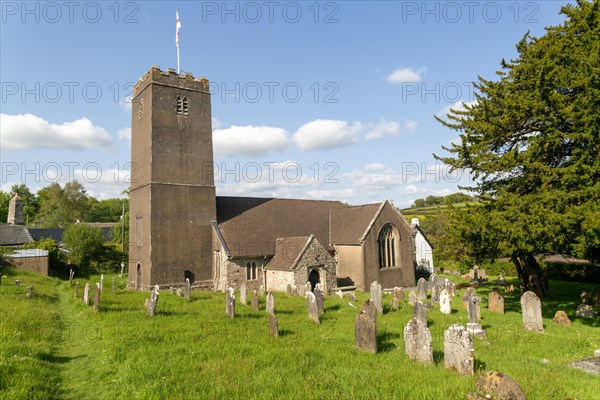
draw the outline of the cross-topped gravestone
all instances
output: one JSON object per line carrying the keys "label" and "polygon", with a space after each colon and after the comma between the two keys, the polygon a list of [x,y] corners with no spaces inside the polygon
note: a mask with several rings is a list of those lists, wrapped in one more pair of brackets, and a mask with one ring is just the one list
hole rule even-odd
{"label": "cross-topped gravestone", "polygon": [[447,329],[444,334],[444,367],[447,369],[456,369],[461,375],[473,375],[474,371],[474,348],[473,341],[467,330],[460,325],[454,324]]}
{"label": "cross-topped gravestone", "polygon": [[89,305],[90,286],[89,283],[86,283],[83,294],[83,302],[86,306]]}
{"label": "cross-topped gravestone", "polygon": [[486,337],[486,333],[479,322],[481,318],[480,313],[480,308],[481,298],[478,296],[471,296],[469,300],[468,308],[469,320],[470,321],[467,325],[467,331],[477,337],[481,338]]}
{"label": "cross-topped gravestone", "polygon": [[440,294],[440,312],[443,314],[447,314],[445,315],[451,314],[451,299],[449,294],[447,290],[443,289]]}
{"label": "cross-topped gravestone", "polygon": [[419,362],[429,364],[433,364],[432,338],[430,330],[427,327],[426,323],[417,318],[412,318],[407,324],[404,329],[404,335],[405,349],[408,357]]}
{"label": "cross-topped gravestone", "polygon": [[268,313],[275,314],[275,304],[274,297],[272,292],[270,292],[267,294],[266,301],[266,312]]}
{"label": "cross-topped gravestone", "polygon": [[374,304],[377,310],[378,314],[382,315],[383,313],[382,294],[382,287],[377,281],[373,281],[370,286],[370,299]]}
{"label": "cross-topped gravestone", "polygon": [[475,291],[474,288],[470,287],[469,286],[465,292],[462,298],[462,304],[464,308],[468,309],[468,305],[470,301],[470,298],[474,295]]}
{"label": "cross-topped gravestone", "polygon": [[159,294],[159,286],[155,285],[151,293],[151,295],[150,299],[147,304],[147,309],[148,313],[151,317],[155,315],[156,307],[158,302]]}
{"label": "cross-topped gravestone", "polygon": [[526,291],[522,296],[520,302],[521,302],[523,325],[526,330],[532,330],[538,332],[544,332],[543,324],[541,307],[541,303],[539,299],[535,293],[531,291]]}
{"label": "cross-topped gravestone", "polygon": [[306,295],[307,306],[308,314],[309,319],[310,319],[316,323],[319,324],[320,322],[319,318],[319,314],[316,299],[314,293],[310,292],[309,291]]}
{"label": "cross-topped gravestone", "polygon": [[417,300],[421,300],[422,301],[427,300],[427,283],[424,278],[419,278],[418,282],[417,283]]}
{"label": "cross-topped gravestone", "polygon": [[488,311],[492,312],[504,314],[504,299],[499,290],[498,289],[494,289],[488,293]]}
{"label": "cross-topped gravestone", "polygon": [[258,311],[259,311],[259,300],[258,295],[256,290],[254,290],[252,295],[251,302],[251,306],[253,310]]}
{"label": "cross-topped gravestone", "polygon": [[247,305],[247,291],[246,284],[247,283],[243,282],[242,283],[240,286],[240,304],[243,305]]}
{"label": "cross-topped gravestone", "polygon": [[319,314],[324,314],[324,306],[323,291],[322,287],[320,283],[317,283],[314,291],[314,295],[316,300],[317,307]]}

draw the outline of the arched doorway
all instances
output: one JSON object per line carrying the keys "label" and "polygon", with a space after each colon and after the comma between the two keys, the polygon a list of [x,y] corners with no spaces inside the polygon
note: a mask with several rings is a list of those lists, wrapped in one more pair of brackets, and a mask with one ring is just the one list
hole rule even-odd
{"label": "arched doorway", "polygon": [[137,263],[136,274],[136,290],[141,290],[142,282],[141,270],[141,266],[140,263]]}
{"label": "arched doorway", "polygon": [[317,283],[320,283],[320,275],[317,269],[312,269],[309,274],[308,280],[311,284],[311,291],[314,291],[315,288]]}

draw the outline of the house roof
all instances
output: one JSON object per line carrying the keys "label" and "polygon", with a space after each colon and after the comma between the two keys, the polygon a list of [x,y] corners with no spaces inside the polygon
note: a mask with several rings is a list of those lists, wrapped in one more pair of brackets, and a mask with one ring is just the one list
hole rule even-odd
{"label": "house roof", "polygon": [[373,220],[377,214],[383,203],[375,203],[359,206],[352,206],[341,209],[332,214],[332,233],[331,242],[337,244],[360,244],[366,232],[370,227]]}
{"label": "house roof", "polygon": [[282,238],[307,237],[313,234],[329,251],[329,215],[348,206],[338,201],[305,200],[291,199],[236,197],[229,197],[217,196],[216,202],[217,208],[217,219],[219,230],[230,252],[232,257],[256,257],[271,256],[275,254],[276,238]]}
{"label": "house roof", "polygon": [[[33,240],[37,241],[43,238],[50,238],[54,240],[59,244],[62,240],[63,235],[66,228],[30,228],[29,231],[33,239]],[[83,223],[93,228],[97,228],[101,231],[103,238],[105,242],[113,240],[112,228],[116,223]]]}
{"label": "house roof", "polygon": [[267,269],[272,270],[292,270],[295,266],[310,244],[314,237],[314,236],[307,237],[306,235],[301,237],[297,237],[277,238],[276,241],[275,255],[267,265]]}
{"label": "house roof", "polygon": [[0,246],[9,246],[20,245],[34,241],[27,228],[23,225],[4,224],[0,224]]}

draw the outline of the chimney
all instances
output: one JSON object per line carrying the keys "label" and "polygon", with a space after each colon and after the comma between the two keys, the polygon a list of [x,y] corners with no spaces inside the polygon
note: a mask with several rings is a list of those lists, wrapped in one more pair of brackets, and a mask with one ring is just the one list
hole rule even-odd
{"label": "chimney", "polygon": [[414,227],[419,226],[419,219],[417,218],[412,218],[411,223],[411,225],[414,229]]}

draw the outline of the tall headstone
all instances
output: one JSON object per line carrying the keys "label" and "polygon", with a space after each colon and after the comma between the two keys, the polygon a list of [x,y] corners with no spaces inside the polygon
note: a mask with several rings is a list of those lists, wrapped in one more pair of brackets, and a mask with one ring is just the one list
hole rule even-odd
{"label": "tall headstone", "polygon": [[306,295],[307,306],[308,314],[309,319],[310,319],[315,322],[315,323],[320,324],[319,315],[319,313],[316,300],[314,293],[310,292],[309,291]]}
{"label": "tall headstone", "polygon": [[474,288],[470,287],[468,287],[464,294],[462,298],[462,302],[463,308],[468,309],[469,301],[470,303],[470,298],[474,295],[475,291]]}
{"label": "tall headstone", "polygon": [[395,287],[393,291],[393,295],[397,298],[399,302],[404,302],[404,292],[402,288],[396,287]]}
{"label": "tall headstone", "polygon": [[451,299],[449,294],[447,290],[443,289],[440,294],[440,312],[447,315],[451,314]]}
{"label": "tall headstone", "polygon": [[378,314],[382,315],[383,313],[382,294],[382,287],[377,281],[373,281],[370,286],[370,299],[374,304],[377,310]]}
{"label": "tall headstone", "polygon": [[270,337],[274,338],[279,336],[278,321],[278,319],[274,313],[270,313],[269,318],[269,329]]}
{"label": "tall headstone", "polygon": [[433,286],[431,290],[431,295],[432,303],[435,304],[439,304],[440,302],[440,293],[442,289],[442,287],[440,286]]}
{"label": "tall headstone", "polygon": [[185,279],[184,292],[184,296],[186,300],[190,300],[191,298],[191,286],[189,278],[187,278]]}
{"label": "tall headstone", "polygon": [[247,305],[247,291],[246,284],[247,283],[243,282],[242,283],[240,286],[240,304],[243,305]]}
{"label": "tall headstone", "polygon": [[417,296],[415,292],[416,291],[411,291],[408,296],[408,302],[409,306],[414,306],[417,300]]}
{"label": "tall headstone", "polygon": [[100,281],[100,290],[103,291],[104,281],[104,276],[105,275],[101,274]]}
{"label": "tall headstone", "polygon": [[90,286],[89,283],[86,283],[83,294],[83,302],[86,306],[89,305]]}
{"label": "tall headstone", "polygon": [[96,288],[94,296],[94,312],[99,312],[100,310],[100,299],[101,285],[98,283],[96,283]]}
{"label": "tall headstone", "polygon": [[271,314],[275,314],[275,305],[274,296],[272,292],[270,292],[267,294],[266,301],[266,312]]}
{"label": "tall headstone", "polygon": [[114,275],[112,278],[112,293],[116,293],[116,281],[115,283],[116,278]]}
{"label": "tall headstone", "polygon": [[425,306],[422,301],[417,301],[414,306],[413,309],[413,317],[422,321],[426,324],[427,324],[427,310]]}
{"label": "tall headstone", "polygon": [[421,300],[422,301],[427,300],[427,283],[424,278],[419,278],[418,282],[417,283],[417,300]]}
{"label": "tall headstone", "polygon": [[544,332],[543,324],[541,307],[541,303],[539,299],[535,293],[530,291],[526,291],[521,297],[521,302],[523,325],[526,330],[532,330],[538,332]]}
{"label": "tall headstone", "polygon": [[251,306],[253,310],[258,311],[259,311],[259,300],[258,295],[256,290],[254,290],[252,295],[251,302]]}
{"label": "tall headstone", "polygon": [[306,294],[307,293],[312,291],[312,283],[311,285],[310,281],[307,281],[304,286],[305,296]]}
{"label": "tall headstone", "polygon": [[363,310],[355,317],[355,343],[358,348],[367,352],[373,353],[377,353],[377,341],[376,320],[377,312],[375,306],[375,312],[371,311],[370,307],[368,304],[367,307],[363,306]]}
{"label": "tall headstone", "polygon": [[147,309],[148,313],[151,317],[155,315],[156,307],[158,302],[159,294],[159,286],[155,285],[151,293],[151,295],[150,299],[147,304]]}
{"label": "tall headstone", "polygon": [[482,338],[486,336],[486,333],[479,322],[481,318],[480,313],[480,308],[481,298],[478,296],[472,296],[469,300],[468,309],[469,321],[470,321],[467,325],[467,331],[477,337]]}
{"label": "tall headstone", "polygon": [[454,324],[447,329],[444,334],[444,367],[447,369],[456,369],[461,375],[473,375],[474,371],[474,348],[473,341],[467,330],[460,325]]}
{"label": "tall headstone", "polygon": [[324,314],[324,307],[323,290],[320,283],[317,283],[315,288],[314,293],[319,314]]}
{"label": "tall headstone", "polygon": [[226,296],[226,315],[230,318],[234,318],[235,316],[235,298],[234,289],[230,287],[227,289]]}
{"label": "tall headstone", "polygon": [[365,313],[371,319],[376,319],[377,315],[377,309],[375,305],[371,300],[368,300],[362,304],[361,313]]}
{"label": "tall headstone", "polygon": [[74,294],[74,299],[77,299],[78,297],[79,286],[79,282],[77,282],[75,283]]}
{"label": "tall headstone", "polygon": [[392,297],[391,310],[392,311],[398,311],[399,301],[397,297]]}
{"label": "tall headstone", "polygon": [[432,338],[430,330],[427,327],[426,323],[417,318],[412,318],[407,324],[404,329],[404,335],[405,349],[408,357],[419,362],[429,364],[433,364]]}
{"label": "tall headstone", "polygon": [[504,299],[499,290],[498,289],[494,289],[488,293],[488,311],[492,312],[504,314]]}
{"label": "tall headstone", "polygon": [[429,290],[433,290],[431,289],[436,286],[436,275],[435,273],[431,273],[428,279],[427,285],[427,289]]}
{"label": "tall headstone", "polygon": [[69,289],[71,286],[72,280],[74,277],[74,271],[75,270],[71,269],[69,271]]}

